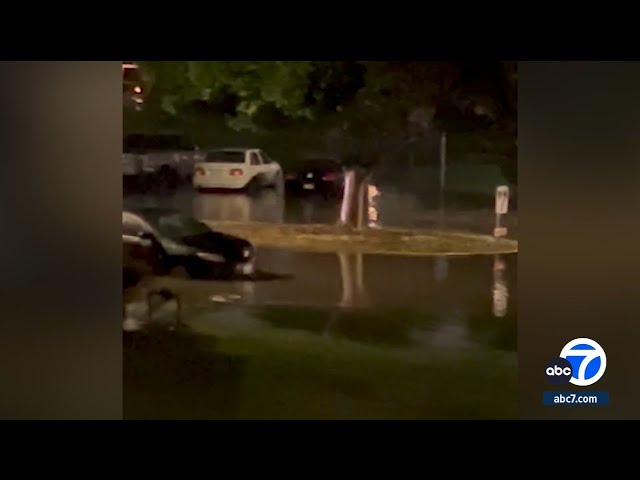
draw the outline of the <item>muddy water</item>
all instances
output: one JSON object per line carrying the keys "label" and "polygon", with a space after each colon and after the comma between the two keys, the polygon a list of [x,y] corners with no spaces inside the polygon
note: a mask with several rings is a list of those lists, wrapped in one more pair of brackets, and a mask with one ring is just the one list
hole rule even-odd
{"label": "muddy water", "polygon": [[[483,337],[472,332],[485,331],[487,341],[496,336],[501,338],[501,349],[516,350],[517,256],[435,257],[406,257],[400,256],[306,253],[275,249],[259,249],[258,254],[259,278],[255,281],[210,281],[171,277],[152,279],[155,285],[167,286],[182,295],[185,312],[194,311],[200,315],[223,308],[229,314],[237,315],[237,309],[252,317],[270,309],[277,309],[284,322],[280,324],[270,315],[271,326],[278,328],[306,329],[323,333],[327,328],[305,321],[306,317],[323,317],[328,322],[332,315],[348,317],[352,311],[365,311],[376,318],[373,322],[391,322],[391,326],[402,322],[399,317],[413,318],[418,322],[411,326],[419,331],[407,333],[419,336],[424,334],[420,329],[434,330],[436,324],[443,338],[450,337],[451,342],[461,344],[476,342],[482,348]],[[362,325],[362,340],[367,341],[367,327]]]}

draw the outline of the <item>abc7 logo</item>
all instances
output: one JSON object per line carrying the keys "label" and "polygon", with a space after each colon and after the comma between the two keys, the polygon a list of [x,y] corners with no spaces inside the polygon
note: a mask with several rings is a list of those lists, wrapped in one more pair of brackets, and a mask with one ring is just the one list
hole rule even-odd
{"label": "abc7 logo", "polygon": [[588,386],[594,384],[603,376],[606,368],[606,355],[603,348],[596,342],[588,338],[579,338],[571,341],[565,345],[559,356],[548,363],[545,369],[545,373],[550,383],[559,385],[569,383],[578,386]]}
{"label": "abc7 logo", "polygon": [[570,380],[573,374],[573,369],[571,363],[567,360],[558,356],[546,365],[545,373],[550,383],[558,385],[569,383]]}

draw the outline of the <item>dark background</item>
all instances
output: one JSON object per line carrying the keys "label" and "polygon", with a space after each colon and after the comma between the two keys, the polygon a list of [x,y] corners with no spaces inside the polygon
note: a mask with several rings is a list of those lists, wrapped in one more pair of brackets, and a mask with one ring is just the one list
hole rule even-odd
{"label": "dark background", "polygon": [[0,418],[55,419],[116,419],[122,417],[121,283],[121,149],[122,143],[121,66],[119,62],[0,62],[0,217],[2,221],[0,246],[2,318],[0,324]]}
{"label": "dark background", "polygon": [[[121,69],[120,62],[44,63],[4,62],[0,64],[0,213],[2,221],[0,300],[3,308],[0,337],[0,418],[122,418],[121,275],[120,211],[122,203],[120,161],[122,132]],[[519,204],[521,218],[519,266],[519,366],[521,374],[521,410],[523,418],[640,418],[640,389],[636,381],[638,322],[638,205],[640,105],[640,65],[635,63],[521,62],[519,68]],[[607,351],[608,367],[602,380],[589,389],[610,391],[611,407],[542,407],[542,391],[553,389],[544,378],[543,368],[568,340],[581,336],[592,337]]]}

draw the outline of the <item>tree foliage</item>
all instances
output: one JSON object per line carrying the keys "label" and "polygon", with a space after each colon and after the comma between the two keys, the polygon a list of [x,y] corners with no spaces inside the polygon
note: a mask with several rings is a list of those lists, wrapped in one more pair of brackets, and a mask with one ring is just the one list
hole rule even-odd
{"label": "tree foliage", "polygon": [[237,61],[202,62],[192,61],[189,62],[142,62],[142,67],[149,80],[152,100],[160,103],[166,112],[175,115],[197,102],[222,103],[230,97],[236,98],[233,114],[228,116],[229,125],[238,129],[255,127],[253,120],[262,108],[274,108],[291,118],[309,118],[310,110],[305,104],[305,96],[312,62],[259,62]]}
{"label": "tree foliage", "polygon": [[515,131],[515,62],[486,62],[314,61],[220,61],[216,62],[140,62],[149,83],[149,101],[154,102],[170,115],[186,115],[195,104],[223,112],[231,128],[256,130],[287,121],[311,122],[317,130],[323,125],[336,136],[342,135],[350,153],[376,162],[376,157],[389,155],[406,143],[439,130],[468,130],[478,126],[503,128]]}

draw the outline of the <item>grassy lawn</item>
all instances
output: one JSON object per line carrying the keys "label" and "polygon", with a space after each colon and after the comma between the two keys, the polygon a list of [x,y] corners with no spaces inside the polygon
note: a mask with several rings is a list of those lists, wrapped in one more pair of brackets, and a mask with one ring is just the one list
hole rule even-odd
{"label": "grassy lawn", "polygon": [[368,229],[358,232],[331,225],[282,225],[256,222],[248,223],[206,221],[207,224],[216,230],[246,238],[258,246],[273,247],[281,247],[314,252],[356,252],[376,254],[427,255],[515,254],[518,250],[517,240],[468,233],[395,229]]}
{"label": "grassy lawn", "polygon": [[[501,350],[483,347],[455,348],[399,346],[406,342],[409,324],[433,321],[417,317],[409,319],[383,317],[379,314],[359,312],[356,318],[339,320],[347,326],[336,335],[325,337],[321,332],[330,313],[320,311],[271,309],[261,315],[231,318],[228,312],[213,312],[197,317],[189,326],[175,332],[156,330],[125,336],[124,361],[125,383],[125,418],[286,419],[429,419],[516,418],[517,377],[515,349]],[[273,323],[284,323],[293,326],[306,322],[308,329],[274,328]],[[358,329],[370,336],[366,341],[358,341]]]}

